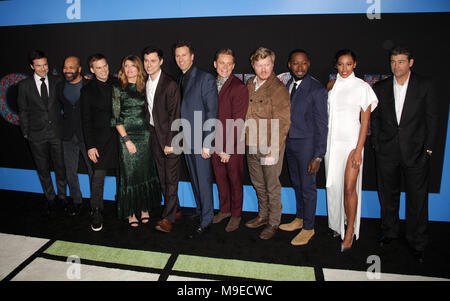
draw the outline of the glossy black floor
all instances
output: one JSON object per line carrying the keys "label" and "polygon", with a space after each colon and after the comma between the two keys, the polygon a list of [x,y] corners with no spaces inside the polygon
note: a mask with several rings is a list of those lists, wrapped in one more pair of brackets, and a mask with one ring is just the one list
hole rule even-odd
{"label": "glossy black floor", "polygon": [[[239,230],[229,233],[225,232],[226,221],[213,226],[211,230],[202,237],[192,240],[185,238],[192,228],[191,222],[186,216],[176,224],[171,233],[163,233],[153,230],[161,209],[153,210],[151,222],[132,230],[126,221],[117,220],[116,203],[112,201],[105,201],[104,228],[101,232],[93,232],[90,228],[88,209],[88,200],[84,200],[85,209],[79,216],[69,217],[61,213],[50,220],[42,214],[43,195],[39,194],[0,190],[0,233],[13,234],[122,248],[166,252],[174,254],[186,254],[219,258],[227,258],[261,262],[313,267],[319,270],[326,268],[366,271],[370,264],[366,262],[370,255],[378,255],[381,260],[381,272],[399,274],[450,278],[450,223],[442,222],[429,222],[430,241],[425,256],[425,263],[418,263],[410,251],[404,238],[394,241],[388,246],[380,247],[377,242],[379,235],[379,219],[371,219],[363,218],[361,222],[360,238],[349,252],[340,253],[340,239],[331,237],[327,225],[327,217],[319,215],[316,219],[315,236],[308,246],[296,247],[290,245],[290,241],[297,233],[279,231],[272,240],[264,241],[257,237],[262,229],[249,229],[244,226],[244,222],[256,216],[255,212],[245,212]],[[289,222],[294,215],[282,215],[282,222]],[[182,208],[185,213],[193,212],[192,208]]]}

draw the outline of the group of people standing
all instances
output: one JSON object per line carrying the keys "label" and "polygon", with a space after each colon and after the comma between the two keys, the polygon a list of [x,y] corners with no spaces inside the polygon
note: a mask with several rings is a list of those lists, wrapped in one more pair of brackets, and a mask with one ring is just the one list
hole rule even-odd
{"label": "group of people standing", "polygon": [[[309,74],[310,61],[308,53],[302,49],[295,49],[289,54],[288,65],[292,78],[285,86],[274,74],[275,52],[261,46],[249,58],[256,75],[245,84],[233,75],[235,56],[231,49],[217,50],[214,60],[217,78],[194,65],[195,53],[191,43],[182,41],[174,44],[173,55],[181,73],[176,82],[160,68],[164,62],[162,49],[147,46],[141,57],[131,55],[124,58],[117,79],[110,76],[107,59],[101,54],[94,54],[87,60],[94,77],[90,82],[82,78],[80,58],[70,56],[65,59],[63,70],[65,81],[57,83],[57,79],[49,75],[47,57],[40,51],[31,51],[29,60],[34,76],[20,82],[18,99],[20,122],[24,137],[28,140],[50,211],[57,197],[66,203],[66,180],[73,200],[69,203],[69,213],[77,214],[81,207],[77,170],[79,154],[84,158],[91,181],[92,230],[102,230],[103,190],[105,177],[109,169],[118,169],[118,215],[134,228],[149,222],[150,211],[161,203],[161,195],[165,198],[162,215],[155,228],[159,231],[170,232],[176,220],[182,217],[178,196],[179,169],[181,149],[184,153],[196,203],[195,226],[189,235],[190,239],[202,236],[214,225],[229,219],[225,229],[229,233],[240,228],[243,201],[244,160],[246,155],[249,174],[258,198],[258,216],[244,224],[249,228],[265,227],[258,237],[264,240],[272,238],[278,230],[289,231],[301,230],[291,241],[292,246],[305,245],[313,238],[317,198],[316,175],[323,160],[325,164],[328,219],[333,235],[342,239],[341,252],[348,250],[359,236],[364,146],[371,120],[372,142],[376,155],[382,230],[381,244],[385,245],[399,236],[399,220],[398,215],[401,173],[405,176],[407,209],[406,237],[418,258],[422,261],[427,238],[427,175],[437,127],[437,106],[435,92],[429,80],[410,71],[414,61],[406,47],[395,47],[390,54],[390,64],[394,76],[375,84],[373,88],[354,74],[358,61],[353,51],[346,49],[338,51],[335,56],[336,78],[324,86]],[[289,223],[280,225],[282,212],[280,175],[285,154],[296,198],[296,217]],[[221,209],[214,215],[212,183],[215,176]],[[56,197],[50,177],[50,160],[55,170],[58,193]]]}

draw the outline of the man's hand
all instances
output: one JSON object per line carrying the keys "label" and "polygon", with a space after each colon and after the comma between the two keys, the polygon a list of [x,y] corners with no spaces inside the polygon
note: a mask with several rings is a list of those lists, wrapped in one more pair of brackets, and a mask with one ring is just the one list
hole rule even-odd
{"label": "man's hand", "polygon": [[208,148],[202,148],[202,152],[201,154],[202,158],[207,159],[211,157],[210,153],[209,155],[210,149]]}
{"label": "man's hand", "polygon": [[308,165],[308,174],[316,174],[319,170],[321,161],[317,160],[317,158],[313,158]]}
{"label": "man's hand", "polygon": [[166,156],[173,153],[173,147],[165,146],[163,151]]}
{"label": "man's hand", "polygon": [[221,158],[220,159],[221,163],[228,163],[230,159],[230,155],[229,155],[225,153],[221,153],[217,155]]}
{"label": "man's hand", "polygon": [[97,163],[98,161],[97,159],[99,156],[98,150],[96,148],[92,148],[88,150],[88,156],[93,163]]}

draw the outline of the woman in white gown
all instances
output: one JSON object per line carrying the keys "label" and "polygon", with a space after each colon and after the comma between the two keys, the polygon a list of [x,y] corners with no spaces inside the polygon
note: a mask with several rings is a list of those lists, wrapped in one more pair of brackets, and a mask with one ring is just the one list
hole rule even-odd
{"label": "woman in white gown", "polygon": [[336,52],[335,60],[338,72],[336,80],[331,81],[327,87],[329,91],[328,99],[329,129],[327,143],[327,151],[325,157],[327,204],[329,227],[342,238],[341,251],[349,250],[353,242],[353,237],[359,238],[363,160],[364,144],[366,139],[371,113],[378,104],[377,98],[370,85],[355,76],[353,71],[357,63],[355,54],[351,50],[346,49]]}

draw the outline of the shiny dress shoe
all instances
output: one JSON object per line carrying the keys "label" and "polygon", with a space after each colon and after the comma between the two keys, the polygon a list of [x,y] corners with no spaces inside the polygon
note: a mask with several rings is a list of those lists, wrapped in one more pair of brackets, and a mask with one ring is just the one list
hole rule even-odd
{"label": "shiny dress shoe", "polygon": [[210,230],[210,226],[204,227],[198,226],[200,227],[195,228],[195,230],[194,230],[189,234],[187,238],[190,239],[194,239],[199,237],[203,235]]}
{"label": "shiny dress shoe", "polygon": [[273,226],[269,224],[268,224],[264,230],[263,230],[259,236],[260,239],[265,240],[271,239],[274,236],[278,229],[278,226]]}
{"label": "shiny dress shoe", "polygon": [[176,211],[175,218],[176,221],[181,219],[183,216],[183,215],[182,211],[178,211],[177,213]]}
{"label": "shiny dress shoe", "polygon": [[258,216],[258,217],[255,218],[246,223],[245,226],[249,228],[257,228],[261,226],[266,225],[268,222],[268,218],[262,218]]}
{"label": "shiny dress shoe", "polygon": [[415,250],[413,253],[418,263],[423,263],[424,261],[424,251],[419,251]]}
{"label": "shiny dress shoe", "polygon": [[155,229],[159,231],[164,232],[166,233],[171,232],[172,227],[172,223],[165,219],[158,221],[156,226]]}
{"label": "shiny dress shoe", "polygon": [[381,236],[378,242],[379,242],[380,247],[384,247],[382,246],[387,245],[391,243],[394,239],[395,238],[391,238],[383,235],[384,236]]}

